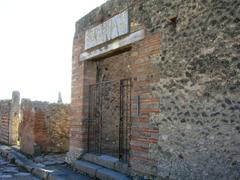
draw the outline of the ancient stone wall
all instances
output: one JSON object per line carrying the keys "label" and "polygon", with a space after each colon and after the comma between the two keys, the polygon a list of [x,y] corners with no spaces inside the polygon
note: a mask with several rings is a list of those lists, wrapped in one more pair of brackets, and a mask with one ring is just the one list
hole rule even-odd
{"label": "ancient stone wall", "polygon": [[[133,173],[147,175],[154,177],[163,177],[173,179],[238,179],[240,175],[239,171],[240,165],[239,148],[240,130],[240,60],[240,20],[238,16],[240,12],[240,2],[236,0],[171,0],[111,0],[93,11],[76,23],[76,30],[73,51],[72,98],[73,119],[71,127],[71,141],[70,148],[74,159],[85,150],[86,132],[84,128],[87,117],[86,103],[87,95],[83,85],[94,83],[96,79],[96,72],[92,61],[79,62],[80,55],[84,50],[84,37],[87,30],[101,23],[128,8],[131,27],[129,31],[134,32],[143,28],[145,32],[145,39],[132,45],[127,58],[127,64],[130,71],[114,64],[114,58],[118,60],[121,56],[112,57],[112,61],[103,61],[101,71],[106,71],[102,77],[106,78],[114,71],[104,69],[120,69],[134,80],[133,85],[133,93],[131,151],[130,165]],[[136,115],[136,108],[135,96],[141,96],[141,116]]]}
{"label": "ancient stone wall", "polygon": [[10,117],[9,132],[10,136],[9,140],[9,144],[13,145],[17,144],[17,143],[19,139],[19,129],[20,119],[19,115],[20,111],[20,93],[16,91],[12,93],[11,109],[10,113]]}
{"label": "ancient stone wall", "polygon": [[0,142],[3,143],[8,144],[9,142],[9,128],[10,114],[9,116],[10,111],[11,107],[10,109],[11,100],[3,100],[5,101],[0,101]]}
{"label": "ancient stone wall", "polygon": [[16,145],[18,140],[19,134],[19,132],[18,134],[20,120],[19,119],[19,108],[20,96],[19,92],[13,92],[12,95],[12,99],[10,100],[1,100],[0,103],[0,142],[3,143],[11,145]]}
{"label": "ancient stone wall", "polygon": [[21,106],[21,114],[20,137],[20,147],[23,152],[33,155],[44,153],[60,153],[68,151],[69,145],[69,130],[70,114],[70,110],[68,105],[60,104],[52,104],[45,102],[31,101],[23,98]]}

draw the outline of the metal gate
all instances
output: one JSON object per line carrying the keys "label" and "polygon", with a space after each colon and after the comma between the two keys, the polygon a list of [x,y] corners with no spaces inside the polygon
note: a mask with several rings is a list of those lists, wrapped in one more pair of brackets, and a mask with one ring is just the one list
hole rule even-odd
{"label": "metal gate", "polygon": [[89,101],[88,136],[88,152],[98,154],[106,154],[112,156],[118,157],[121,161],[128,161],[129,157],[129,139],[131,131],[131,122],[130,118],[131,112],[131,79],[125,79],[118,81],[108,81],[95,84],[89,86]]}

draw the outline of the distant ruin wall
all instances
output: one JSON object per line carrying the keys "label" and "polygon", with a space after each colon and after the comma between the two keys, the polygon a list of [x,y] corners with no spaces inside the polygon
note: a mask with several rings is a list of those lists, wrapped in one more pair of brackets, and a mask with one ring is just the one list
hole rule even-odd
{"label": "distant ruin wall", "polygon": [[18,129],[20,120],[19,119],[19,108],[20,96],[19,92],[13,92],[12,95],[12,100],[1,100],[0,103],[0,142],[3,143],[11,145],[16,145],[18,140]]}
{"label": "distant ruin wall", "polygon": [[9,142],[9,129],[10,113],[9,115],[11,107],[10,104],[11,104],[11,100],[3,100],[5,101],[0,101],[0,142],[3,143],[8,144]]}
{"label": "distant ruin wall", "polygon": [[52,104],[45,102],[32,101],[24,99],[21,105],[21,114],[20,137],[20,147],[22,151],[28,154],[35,155],[43,153],[51,153],[49,152],[59,153],[68,151],[69,143],[69,134],[70,110],[68,105],[60,104]]}

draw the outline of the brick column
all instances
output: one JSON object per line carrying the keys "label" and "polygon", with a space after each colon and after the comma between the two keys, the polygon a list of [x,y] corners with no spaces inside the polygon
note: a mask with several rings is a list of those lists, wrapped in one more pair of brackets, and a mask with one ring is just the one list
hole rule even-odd
{"label": "brick column", "polygon": [[[130,164],[132,169],[133,175],[138,175],[142,174],[150,176],[156,175],[156,160],[151,157],[151,151],[150,147],[158,143],[158,136],[159,132],[158,128],[153,126],[150,121],[151,115],[160,113],[159,105],[160,101],[158,90],[154,87],[156,87],[160,80],[159,73],[158,69],[157,60],[160,55],[160,33],[156,33],[147,36],[144,40],[137,43],[132,46],[131,59],[131,71],[133,79],[132,96],[132,105],[131,124],[132,122],[131,130],[130,153]],[[136,110],[137,104],[137,96],[140,96],[140,114],[138,114]]]}
{"label": "brick column", "polygon": [[88,109],[88,98],[89,85],[96,83],[96,63],[93,61],[88,61],[80,62],[79,58],[80,54],[83,50],[83,44],[84,46],[83,40],[76,39],[78,40],[74,40],[73,50],[72,71],[72,85],[71,106],[72,114],[70,126],[70,146],[69,151],[67,155],[67,162],[71,163],[79,157],[83,153],[87,151],[87,131]]}

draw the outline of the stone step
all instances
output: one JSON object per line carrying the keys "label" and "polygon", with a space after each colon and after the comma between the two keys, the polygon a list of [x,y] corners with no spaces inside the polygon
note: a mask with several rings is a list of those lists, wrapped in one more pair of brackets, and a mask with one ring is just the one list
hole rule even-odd
{"label": "stone step", "polygon": [[106,155],[97,155],[89,153],[85,153],[81,158],[81,159],[89,162],[95,164],[111,169],[115,171],[117,171],[123,174],[129,174],[128,164],[126,163],[120,162],[118,158],[113,157]]}
{"label": "stone step", "polygon": [[130,180],[130,178],[123,174],[102,166],[82,160],[76,160],[73,164],[74,168],[81,172],[81,173],[85,173],[91,177],[100,179],[101,180]]}

